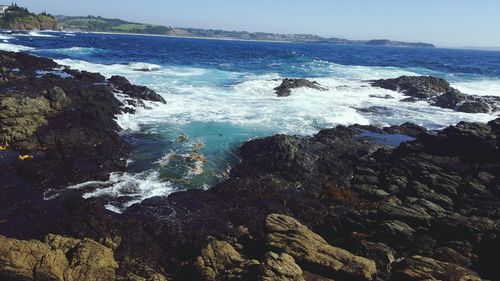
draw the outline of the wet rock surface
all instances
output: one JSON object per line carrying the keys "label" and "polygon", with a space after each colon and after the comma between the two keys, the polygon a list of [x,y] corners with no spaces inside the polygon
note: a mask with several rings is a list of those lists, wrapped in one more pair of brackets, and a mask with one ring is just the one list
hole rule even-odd
{"label": "wet rock surface", "polygon": [[121,91],[125,93],[129,96],[136,99],[141,100],[146,100],[150,101],[159,102],[165,104],[166,102],[163,97],[162,97],[154,91],[144,86],[140,86],[131,84],[125,77],[119,76],[113,76],[108,79],[112,86]]}
{"label": "wet rock surface", "polygon": [[[118,87],[127,98],[141,102],[145,98],[162,101],[155,96],[153,91],[143,87],[132,85],[124,78],[116,77],[110,81],[113,87],[99,74],[78,71],[65,68],[54,63],[53,61],[20,53],[0,52],[0,60],[2,71],[0,85],[0,144],[8,146],[19,154],[33,155],[32,161],[12,163],[1,169],[0,173],[17,174],[21,180],[27,180],[34,186],[41,189],[66,187],[68,183],[77,183],[88,180],[106,178],[110,172],[123,169],[125,164],[123,159],[128,153],[127,145],[118,135],[119,128],[114,116],[125,111],[125,106],[114,95],[114,87]],[[120,81],[119,86],[116,81]]]}
{"label": "wet rock surface", "polygon": [[409,97],[403,100],[408,102],[426,100],[432,105],[461,112],[470,113],[486,113],[500,111],[500,98],[493,96],[480,96],[464,94],[452,87],[449,82],[441,78],[429,76],[403,76],[393,79],[383,79],[370,81],[372,86],[386,89],[403,93]]}
{"label": "wet rock surface", "polygon": [[282,81],[281,85],[275,88],[276,94],[279,97],[286,97],[291,95],[292,91],[292,89],[303,88],[309,88],[321,91],[325,91],[326,89],[320,86],[320,84],[315,81],[311,81],[306,79],[286,78]]}
{"label": "wet rock surface", "polygon": [[[323,130],[311,137],[279,135],[247,142],[239,148],[240,163],[234,167],[228,180],[207,191],[191,190],[149,199],[128,209],[121,215],[107,211],[99,199],[82,199],[78,192],[69,192],[51,201],[43,200],[43,192],[55,186],[102,177],[110,170],[119,170],[119,155],[127,150],[125,143],[116,133],[117,127],[112,117],[126,107],[113,97],[113,88],[101,75],[62,69],[73,77],[69,79],[47,74],[38,82],[36,70],[31,65],[51,70],[56,66],[49,60],[2,53],[5,68],[21,67],[21,72],[3,81],[1,98],[26,96],[44,99],[37,114],[44,119],[34,136],[19,134],[22,140],[9,146],[35,155],[33,161],[4,162],[0,175],[0,234],[11,238],[44,240],[49,232],[79,240],[92,239],[112,250],[117,267],[114,274],[122,280],[292,280],[457,280],[500,280],[498,264],[500,249],[500,118],[485,124],[464,122],[436,132],[411,124],[382,128],[354,126]],[[390,138],[403,136],[412,136],[396,144],[380,141],[380,136]],[[14,83],[14,76],[33,77],[28,81]],[[45,145],[45,150],[30,148]]]}

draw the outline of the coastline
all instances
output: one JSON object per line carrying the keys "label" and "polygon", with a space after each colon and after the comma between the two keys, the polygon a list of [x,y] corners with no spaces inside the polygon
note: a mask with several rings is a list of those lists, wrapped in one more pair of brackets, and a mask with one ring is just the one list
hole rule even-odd
{"label": "coastline", "polygon": [[[407,124],[383,128],[355,125],[322,130],[313,136],[278,135],[247,141],[237,151],[242,160],[231,170],[227,180],[208,190],[188,190],[151,198],[128,208],[122,215],[105,210],[105,200],[98,198],[82,199],[82,194],[97,187],[66,191],[52,200],[44,200],[45,192],[57,185],[63,191],[69,182],[76,183],[95,179],[94,169],[100,169],[97,178],[106,179],[110,172],[123,169],[123,159],[128,151],[112,120],[119,112],[133,112],[133,105],[141,107],[141,101],[156,96],[145,87],[130,84],[126,79],[117,77],[106,80],[101,74],[74,70],[60,70],[73,77],[66,82],[60,72],[38,77],[38,69],[53,72],[57,65],[53,61],[24,54],[2,53],[5,67],[2,71],[4,88],[26,89],[1,103],[10,106],[1,113],[16,120],[45,118],[48,124],[36,124],[44,130],[9,130],[35,132],[18,141],[9,141],[11,153],[33,153],[33,159],[9,159],[14,162],[0,163],[0,178],[7,184],[0,187],[3,203],[0,219],[0,236],[0,258],[17,266],[0,267],[0,277],[9,276],[31,280],[52,272],[73,272],[71,258],[88,268],[84,273],[112,280],[133,275],[154,280],[251,280],[288,278],[291,273],[282,270],[290,267],[297,280],[314,277],[354,280],[407,280],[411,277],[441,279],[468,276],[469,280],[496,279],[500,273],[495,263],[498,259],[500,204],[498,187],[500,183],[500,118],[487,123],[462,123],[437,131],[429,131],[417,125]],[[432,79],[430,86],[418,80],[409,83],[431,98],[435,95],[429,89],[459,95],[443,81]],[[44,268],[10,259],[13,252],[41,263],[48,257],[56,256],[58,263],[44,263]],[[72,253],[104,253],[105,267],[95,269],[91,258]],[[407,77],[377,81],[382,88],[400,89]],[[130,100],[121,104],[112,96],[115,89],[127,94]],[[32,112],[33,108],[48,108],[50,115],[43,111]],[[57,257],[56,249],[70,254]],[[18,184],[25,181],[32,182],[30,187]],[[310,256],[309,252],[325,253],[320,256]],[[34,106],[25,106],[24,100],[32,101]],[[34,249],[46,249],[40,256]],[[446,91],[435,88],[443,83]]]}
{"label": "coastline", "polygon": [[266,42],[270,43],[274,42],[279,43],[310,43],[312,42],[290,41],[268,40],[258,40],[230,38],[224,38],[206,37],[184,36],[169,35],[153,34],[130,33],[122,32],[98,32],[94,31],[90,32],[76,31],[61,31],[59,32],[78,33],[84,33],[82,34],[88,33],[92,34],[121,35],[139,36],[154,37],[162,37],[173,38],[200,39],[205,40],[226,41],[230,41],[253,42]]}

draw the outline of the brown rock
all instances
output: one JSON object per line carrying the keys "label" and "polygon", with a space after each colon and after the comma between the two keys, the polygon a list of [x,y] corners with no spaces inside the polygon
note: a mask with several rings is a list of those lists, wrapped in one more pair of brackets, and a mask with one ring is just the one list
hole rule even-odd
{"label": "brown rock", "polygon": [[391,280],[396,281],[428,280],[457,281],[481,281],[481,279],[475,272],[460,266],[453,264],[444,262],[440,262],[431,258],[419,256],[412,256],[414,257],[404,259],[393,266],[393,274]]}
{"label": "brown rock", "polygon": [[208,244],[206,248],[202,250],[201,255],[195,260],[195,267],[203,279],[208,281],[229,280],[245,280],[250,273],[252,267],[258,266],[259,262],[255,260],[246,260],[236,251],[232,245],[224,241],[213,240]]}
{"label": "brown rock", "polygon": [[112,250],[90,239],[85,239],[81,240],[54,235],[48,235],[45,242],[34,240],[27,241],[12,239],[0,236],[0,280],[22,280],[67,281],[101,281],[116,280],[115,270],[119,267],[114,259]]}
{"label": "brown rock", "polygon": [[266,259],[262,266],[262,281],[304,281],[303,273],[301,269],[295,262],[292,256],[285,253],[279,255],[272,252],[266,253]]}
{"label": "brown rock", "polygon": [[303,269],[320,269],[325,271],[325,273],[343,277],[365,280],[372,280],[375,276],[377,272],[376,265],[374,261],[353,254],[343,249],[331,246],[321,237],[313,232],[293,218],[282,215],[273,214],[268,216],[266,220],[266,227],[268,232],[267,239],[267,244],[274,249],[278,249],[292,256]]}

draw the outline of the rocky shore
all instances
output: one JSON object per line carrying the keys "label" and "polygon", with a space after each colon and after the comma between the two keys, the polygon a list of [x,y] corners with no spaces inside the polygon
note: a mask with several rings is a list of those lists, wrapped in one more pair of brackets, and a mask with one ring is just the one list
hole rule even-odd
{"label": "rocky shore", "polygon": [[449,82],[441,78],[429,76],[403,76],[393,79],[385,79],[370,81],[373,86],[404,93],[408,98],[401,100],[406,102],[425,101],[429,102],[433,106],[450,109],[461,112],[470,113],[486,113],[500,111],[500,97],[494,96],[485,96],[467,95],[452,87]]}
{"label": "rocky shore", "polygon": [[[0,280],[394,280],[499,280],[500,232],[500,118],[487,124],[463,123],[435,132],[409,123],[387,128],[352,126],[323,130],[311,137],[279,135],[247,142],[239,148],[240,163],[232,169],[229,179],[207,191],[191,190],[149,199],[128,209],[121,215],[107,211],[99,199],[82,199],[77,190],[48,201],[42,199],[45,191],[85,181],[106,178],[110,172],[123,170],[128,149],[127,142],[119,136],[114,116],[122,112],[134,112],[130,105],[145,105],[144,100],[165,101],[150,89],[132,85],[122,77],[105,78],[100,75],[63,68],[49,60],[28,55],[2,52],[0,58],[2,66],[0,102],[0,145],[7,147],[0,162]],[[114,97],[117,92],[127,97],[119,100]],[[435,97],[430,89],[420,89]],[[18,156],[33,156],[22,161]]]}

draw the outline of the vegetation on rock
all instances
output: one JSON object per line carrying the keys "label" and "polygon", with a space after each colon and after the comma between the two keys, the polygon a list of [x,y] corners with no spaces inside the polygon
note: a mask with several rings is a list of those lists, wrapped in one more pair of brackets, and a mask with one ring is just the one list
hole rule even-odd
{"label": "vegetation on rock", "polygon": [[0,28],[6,29],[17,30],[57,30],[58,26],[55,18],[51,15],[46,13],[36,14],[31,12],[26,8],[20,7],[13,3],[4,13],[0,15]]}

